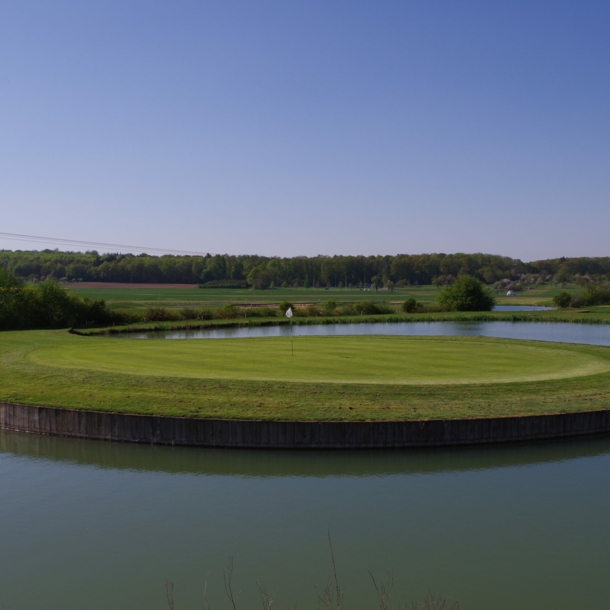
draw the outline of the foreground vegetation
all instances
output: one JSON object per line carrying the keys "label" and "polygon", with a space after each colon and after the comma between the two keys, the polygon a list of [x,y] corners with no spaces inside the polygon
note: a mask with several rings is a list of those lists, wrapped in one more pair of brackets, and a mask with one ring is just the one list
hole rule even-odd
{"label": "foreground vegetation", "polygon": [[[0,333],[0,401],[93,410],[189,417],[208,417],[274,420],[323,420],[364,421],[484,417],[581,411],[607,408],[610,403],[610,373],[604,372],[586,376],[534,381],[478,383],[472,378],[470,384],[406,385],[387,378],[380,383],[361,383],[355,382],[282,379],[231,378],[206,376],[203,364],[198,372],[194,363],[189,378],[159,369],[167,359],[167,354],[156,351],[162,346],[180,344],[180,349],[220,349],[221,342],[232,343],[237,348],[254,340],[219,340],[183,342],[157,341],[133,341],[126,339],[89,338],[76,336],[65,331],[23,331]],[[495,346],[517,343],[521,346],[568,353],[601,362],[610,359],[610,348],[591,346],[516,342],[488,339],[476,339],[481,344]],[[147,361],[152,368],[129,373],[112,364],[112,349],[151,351],[141,354],[140,365]],[[80,362],[79,353],[85,354],[91,344],[94,351],[108,345],[104,363],[87,368]],[[291,359],[289,338],[276,339],[275,349],[285,351],[285,359]],[[183,362],[196,361],[197,353],[184,353]],[[295,347],[294,369],[299,357]],[[62,352],[67,360],[60,362]]]}
{"label": "foreground vegetation", "polygon": [[[449,602],[441,597],[428,593],[421,605],[416,602],[405,604],[394,602],[393,598],[394,580],[393,569],[386,574],[386,579],[378,581],[370,570],[368,573],[378,598],[378,609],[383,610],[460,610],[460,605],[458,601]],[[325,586],[321,590],[315,589],[318,608],[329,610],[341,610],[345,609],[344,592],[339,580],[332,542],[329,529],[328,537],[332,569]],[[235,588],[233,581],[234,573],[234,560],[231,556],[228,563],[223,572],[223,589],[230,608],[237,610],[239,603],[239,593]],[[271,610],[274,602],[275,591],[264,586],[257,580],[257,586],[263,610]],[[169,610],[176,610],[177,606],[174,600],[174,583],[166,579],[165,585],[166,599]],[[207,578],[203,588],[203,610],[212,610],[208,595],[208,583]],[[299,607],[295,601],[294,610]]]}
{"label": "foreground vegetation", "polygon": [[56,283],[51,281],[29,286],[24,285],[16,277],[9,274],[0,268],[0,330],[14,329],[47,328],[106,323],[112,321],[112,315],[107,309],[104,300],[84,298],[67,292]]}

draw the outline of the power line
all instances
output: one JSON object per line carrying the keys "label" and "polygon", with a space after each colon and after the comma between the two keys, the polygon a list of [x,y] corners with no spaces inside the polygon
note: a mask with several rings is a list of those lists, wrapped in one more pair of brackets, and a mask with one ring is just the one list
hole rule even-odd
{"label": "power line", "polygon": [[99,242],[95,242],[48,237],[0,232],[0,239],[14,240],[38,243],[43,243],[66,246],[71,246],[93,248],[114,248],[118,249],[117,251],[140,252],[155,254],[169,254],[199,256],[205,256],[209,253],[191,251],[127,245]]}

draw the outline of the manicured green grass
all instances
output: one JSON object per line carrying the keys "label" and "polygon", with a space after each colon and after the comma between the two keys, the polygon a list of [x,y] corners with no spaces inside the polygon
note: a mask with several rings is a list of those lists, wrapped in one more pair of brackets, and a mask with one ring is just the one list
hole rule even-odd
{"label": "manicured green grass", "polygon": [[475,338],[339,337],[295,337],[295,357],[290,356],[290,339],[282,338],[179,341],[76,336],[64,331],[24,331],[0,333],[0,401],[110,411],[200,417],[313,420],[364,420],[456,418],[592,410],[610,407],[610,348],[601,347]]}
{"label": "manicured green grass", "polygon": [[528,381],[590,375],[610,371],[610,361],[587,354],[537,345],[525,345],[517,341],[490,341],[478,338],[357,336],[338,337],[297,337],[294,356],[290,338],[266,338],[199,340],[138,340],[84,337],[58,345],[40,348],[29,353],[27,358],[34,363],[56,367],[146,375],[219,379],[349,383],[446,384]]}

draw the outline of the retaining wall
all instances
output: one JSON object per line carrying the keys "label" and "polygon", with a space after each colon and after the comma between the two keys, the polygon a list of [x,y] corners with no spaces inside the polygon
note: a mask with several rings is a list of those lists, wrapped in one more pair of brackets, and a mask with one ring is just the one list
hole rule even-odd
{"label": "retaining wall", "polygon": [[397,448],[475,444],[557,438],[606,432],[610,432],[610,410],[563,414],[457,420],[353,422],[250,421],[244,420],[195,419],[136,415],[0,403],[0,428],[31,433],[139,443],[211,447],[320,449]]}

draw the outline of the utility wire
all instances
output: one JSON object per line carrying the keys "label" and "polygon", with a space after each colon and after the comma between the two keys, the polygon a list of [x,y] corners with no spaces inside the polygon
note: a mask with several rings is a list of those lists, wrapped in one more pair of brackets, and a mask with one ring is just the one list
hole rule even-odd
{"label": "utility wire", "polygon": [[0,232],[0,239],[14,240],[38,243],[42,243],[66,246],[72,246],[92,248],[115,248],[119,251],[138,252],[142,252],[154,254],[170,254],[200,256],[205,256],[209,253],[182,250],[166,249],[152,247],[134,246],[99,242],[95,242],[48,237],[37,236]]}

